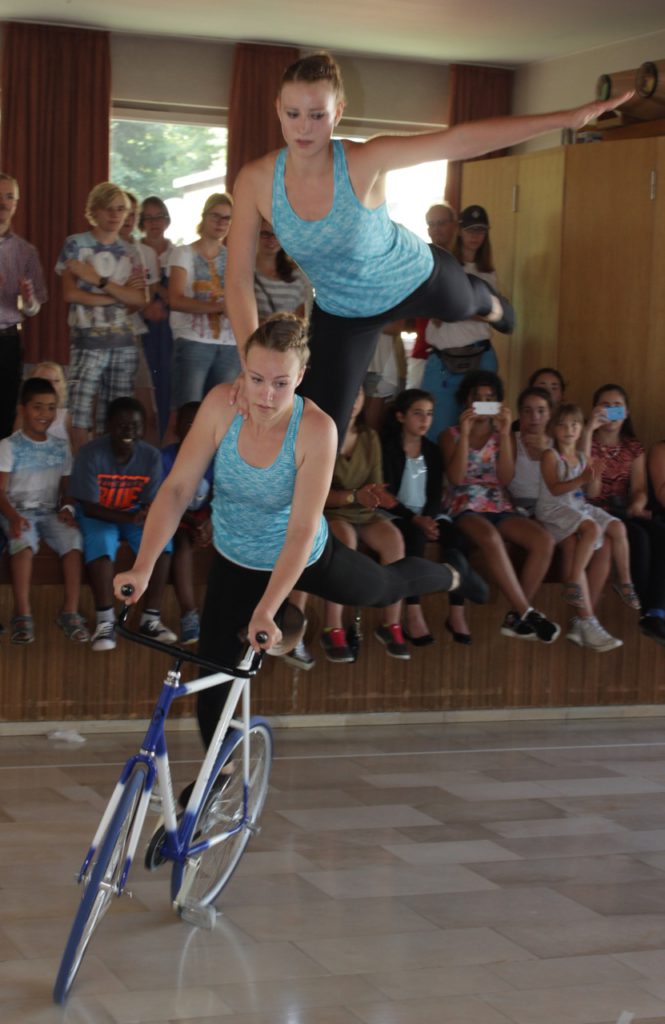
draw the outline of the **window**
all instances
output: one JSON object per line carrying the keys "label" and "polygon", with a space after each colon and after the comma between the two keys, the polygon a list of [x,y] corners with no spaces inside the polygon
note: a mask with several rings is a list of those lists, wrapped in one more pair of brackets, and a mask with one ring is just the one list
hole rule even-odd
{"label": "window", "polygon": [[399,222],[426,241],[430,241],[426,228],[425,215],[430,206],[443,200],[446,178],[447,160],[413,166],[389,172],[386,177],[386,196],[390,215],[393,220]]}
{"label": "window", "polygon": [[193,240],[205,200],[211,193],[225,191],[227,128],[193,123],[181,123],[122,117],[111,120],[111,179],[137,196],[140,201],[149,195],[157,195],[166,202],[171,218],[168,236],[176,244]]}

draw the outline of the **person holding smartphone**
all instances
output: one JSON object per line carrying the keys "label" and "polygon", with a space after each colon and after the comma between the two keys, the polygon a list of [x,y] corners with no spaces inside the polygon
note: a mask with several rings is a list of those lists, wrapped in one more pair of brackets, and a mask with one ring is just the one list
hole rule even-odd
{"label": "person holding smartphone", "polygon": [[[590,456],[600,465],[600,488],[598,494],[590,500],[624,521],[628,536],[632,579],[642,608],[640,627],[643,634],[665,645],[665,523],[654,517],[648,506],[648,489],[645,448],[636,436],[630,416],[630,409],[627,391],[619,384],[606,384],[597,389],[593,397],[593,409],[589,423]],[[622,595],[620,584],[614,587]]]}
{"label": "person holding smartphone", "polygon": [[[444,431],[439,441],[449,485],[443,505],[459,530],[483,552],[487,569],[508,601],[511,609],[503,622],[500,633],[513,638],[551,643],[560,635],[560,627],[536,610],[531,603],[547,572],[554,549],[554,541],[539,524],[518,514],[515,510],[506,490],[513,477],[515,469],[511,433],[511,411],[503,404],[504,390],[502,380],[491,371],[479,370],[465,375],[455,397],[463,408],[458,425]],[[525,550],[526,558],[519,578],[506,549],[506,540]]]}

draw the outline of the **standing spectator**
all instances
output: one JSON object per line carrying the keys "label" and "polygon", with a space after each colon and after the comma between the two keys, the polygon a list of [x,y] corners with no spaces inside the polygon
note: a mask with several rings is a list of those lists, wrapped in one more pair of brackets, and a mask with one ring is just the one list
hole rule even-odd
{"label": "standing spectator", "polygon": [[[426,214],[427,230],[431,240],[432,244],[448,251],[452,251],[457,230],[458,220],[457,212],[453,206],[445,200],[431,206]],[[417,317],[415,321],[416,340],[410,353],[408,363],[407,385],[409,389],[420,388],[423,377],[426,362],[431,350],[424,336],[429,322],[428,318]],[[441,321],[435,320],[433,324],[438,325]]]}
{"label": "standing spectator", "polygon": [[21,329],[24,317],[33,317],[38,313],[47,296],[38,254],[36,248],[11,231],[11,223],[17,208],[19,193],[18,182],[7,173],[0,173],[0,439],[12,433],[22,375],[22,358]]}
{"label": "standing spectator", "polygon": [[167,206],[159,197],[151,196],[142,201],[138,226],[143,233],[143,243],[155,253],[159,266],[158,282],[152,287],[150,303],[143,310],[143,316],[149,331],[143,337],[144,350],[154,383],[160,437],[165,434],[170,414],[173,349],[173,339],[169,319],[168,292],[168,263],[174,246],[164,234],[171,222]]}
{"label": "standing spectator", "polygon": [[11,643],[28,644],[35,640],[34,623],[30,600],[30,588],[34,555],[38,552],[42,539],[61,557],[64,582],[63,608],[55,620],[67,637],[76,642],[87,642],[90,635],[78,609],[81,578],[81,535],[76,526],[73,507],[67,503],[68,485],[72,459],[68,441],[49,435],[49,428],[56,418],[57,398],[54,386],[43,378],[31,378],[22,387],[21,398],[22,428],[0,442],[0,521],[9,539],[9,555],[15,611],[11,624]]}
{"label": "standing spectator", "polygon": [[[113,602],[114,562],[121,539],[126,541],[136,554],[139,547],[146,515],[162,481],[161,455],[157,449],[142,441],[146,413],[140,403],[132,397],[122,397],[113,401],[108,407],[108,433],[82,447],[76,456],[71,482],[71,493],[78,503],[77,515],[84,542],[84,556],[96,608],[96,627],[91,639],[92,651],[109,651],[116,647]],[[161,595],[169,569],[172,546],[170,541],[158,559],[147,593],[140,629],[144,634],[167,643],[174,643],[177,635],[161,623],[156,595]]]}
{"label": "standing spectator", "polygon": [[305,317],[311,304],[312,292],[309,283],[304,275],[281,247],[269,223],[262,219],[259,235],[254,279],[256,300],[259,318],[262,322],[275,312],[294,312],[297,316]]}
{"label": "standing spectator", "polygon": [[128,212],[128,201],[123,189],[111,182],[103,182],[93,188],[87,199],[85,214],[92,229],[66,238],[55,269],[62,278],[64,299],[70,304],[71,350],[69,381],[72,441],[75,452],[87,441],[94,424],[93,407],[96,402],[98,419],[105,420],[107,404],[116,398],[133,392],[138,359],[132,326],[132,314],[145,304],[145,276],[135,251],[119,238],[119,234]]}
{"label": "standing spectator", "polygon": [[[428,358],[423,378],[423,387],[433,394],[435,402],[434,418],[428,436],[435,442],[443,430],[457,423],[461,410],[456,398],[456,391],[466,373],[481,369],[497,372],[497,358],[491,342],[491,329],[488,323],[477,318],[455,323],[446,323],[430,320],[425,333],[426,340],[433,350]],[[498,287],[489,234],[490,227],[488,214],[481,205],[471,205],[463,210],[459,220],[459,231],[453,252],[467,273],[484,280],[496,291]]]}
{"label": "standing spectator", "polygon": [[169,301],[171,309],[170,321],[174,339],[174,371],[172,403],[176,409],[191,401],[200,401],[214,385],[236,379],[240,371],[240,363],[235,340],[227,318],[224,295],[227,252],[224,243],[230,227],[233,199],[227,194],[214,193],[206,200],[197,230],[199,237],[194,243],[175,247],[169,260]]}

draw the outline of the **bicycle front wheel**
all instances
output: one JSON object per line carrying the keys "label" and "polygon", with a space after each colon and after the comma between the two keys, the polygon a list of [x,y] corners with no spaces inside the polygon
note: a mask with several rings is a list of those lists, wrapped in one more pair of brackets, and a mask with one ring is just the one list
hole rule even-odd
{"label": "bicycle front wheel", "polygon": [[145,770],[139,767],[133,771],[127,782],[119,803],[89,869],[88,876],[83,882],[85,889],[70,932],[54,987],[54,1001],[60,1004],[64,1003],[76,976],[92,936],[109,907],[113,896],[118,894],[117,888],[125,863],[125,853],[129,837],[145,782],[146,775]]}
{"label": "bicycle front wheel", "polygon": [[192,844],[227,833],[227,837],[212,847],[186,860],[185,864],[174,863],[172,878],[172,892],[173,900],[183,890],[188,901],[204,907],[214,902],[230,879],[243,854],[262,811],[267,794],[273,753],[273,738],[269,725],[261,719],[251,719],[249,728],[250,762],[248,785],[247,816],[244,822],[243,733],[237,730],[230,731],[222,745],[208,791],[203,800],[192,830]]}

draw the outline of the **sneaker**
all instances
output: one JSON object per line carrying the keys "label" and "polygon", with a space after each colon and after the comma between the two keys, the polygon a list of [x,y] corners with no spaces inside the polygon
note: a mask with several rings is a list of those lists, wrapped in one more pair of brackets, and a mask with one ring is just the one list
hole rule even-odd
{"label": "sneaker", "polygon": [[160,619],[151,618],[140,625],[138,632],[142,635],[166,644],[174,644],[177,640],[177,635],[162,623]]}
{"label": "sneaker", "polygon": [[583,646],[601,652],[606,652],[617,648],[623,645],[623,641],[610,635],[602,626],[595,617],[589,617],[580,621],[580,627],[583,639]]}
{"label": "sneaker", "polygon": [[387,654],[392,657],[403,660],[410,660],[410,654],[404,639],[401,625],[397,622],[387,626],[383,625],[379,626],[374,632],[375,637],[385,646]]}
{"label": "sneaker", "polygon": [[579,646],[584,646],[584,641],[581,626],[581,619],[577,617],[573,617],[569,623],[568,631],[565,638]]}
{"label": "sneaker", "polygon": [[350,663],[354,661],[353,655],[346,642],[346,631],[342,628],[335,628],[322,631],[320,641],[328,661],[340,663]]}
{"label": "sneaker", "polygon": [[183,646],[188,646],[196,644],[199,640],[200,628],[200,623],[198,611],[194,610],[182,616],[181,621],[181,634],[180,641]]}
{"label": "sneaker", "polygon": [[315,659],[307,649],[302,639],[292,650],[283,655],[283,660],[292,667],[308,671],[314,667],[316,663]]}
{"label": "sneaker", "polygon": [[644,615],[640,620],[639,627],[642,634],[652,639],[661,644],[665,645],[665,620],[657,616]]}
{"label": "sneaker", "polygon": [[524,621],[531,627],[536,635],[537,639],[544,643],[552,643],[557,639],[560,634],[561,630],[559,625],[549,620],[541,613],[532,608],[524,617]]}
{"label": "sneaker", "polygon": [[528,641],[535,641],[537,637],[535,630],[514,611],[510,611],[506,616],[500,630],[502,635]]}
{"label": "sneaker", "polygon": [[92,650],[97,652],[114,650],[116,646],[115,629],[115,625],[113,621],[106,620],[98,622],[90,641]]}

